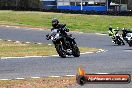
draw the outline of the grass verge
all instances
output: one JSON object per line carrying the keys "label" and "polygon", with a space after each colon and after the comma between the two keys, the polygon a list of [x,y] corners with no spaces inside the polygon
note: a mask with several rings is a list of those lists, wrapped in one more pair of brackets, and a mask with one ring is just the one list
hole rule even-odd
{"label": "grass verge", "polygon": [[0,81],[0,88],[68,88],[74,85],[75,85],[76,81],[75,82],[75,77],[64,77],[56,78],[52,78],[48,77],[50,78],[44,78],[36,79],[32,79],[18,80],[14,80]]}
{"label": "grass verge", "polygon": [[100,15],[91,15],[73,14],[65,14],[61,13],[43,12],[32,12],[26,11],[28,12],[18,11],[12,11],[6,10],[8,11],[0,11],[0,24],[14,25],[34,27],[38,27],[42,28],[47,29],[51,28],[51,21],[53,18],[57,18],[59,19],[61,23],[66,23],[69,28],[74,31],[89,32],[103,32],[103,33],[107,32],[109,26],[112,25],[114,27],[121,27],[132,28],[132,16],[118,16]]}
{"label": "grass verge", "polygon": [[[55,45],[50,45],[44,44],[40,45],[36,44],[29,44],[17,43],[5,41],[0,41],[0,57],[13,57],[28,56],[46,56],[55,55],[57,54],[55,49],[54,46]],[[80,50],[83,54],[83,52],[94,52],[99,50],[95,48],[81,47],[80,46]]]}

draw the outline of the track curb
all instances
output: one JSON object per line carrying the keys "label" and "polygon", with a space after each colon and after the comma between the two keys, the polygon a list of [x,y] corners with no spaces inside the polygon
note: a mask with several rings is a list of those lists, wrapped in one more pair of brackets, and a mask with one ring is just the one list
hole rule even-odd
{"label": "track curb", "polygon": [[56,76],[52,75],[54,76],[43,76],[41,77],[37,76],[25,77],[20,77],[9,79],[0,79],[0,81],[15,80],[23,80],[30,79],[34,79],[47,78],[54,78],[67,77],[75,77],[77,75],[70,75],[60,76]]}
{"label": "track curb", "polygon": [[[40,58],[53,57],[58,57],[60,55],[50,55],[48,56],[29,56],[17,57],[0,57],[1,60],[8,59],[12,59],[10,58],[16,59],[20,58],[18,59],[23,58]],[[95,52],[91,52],[79,53],[82,55],[90,54],[97,53],[101,53],[109,51],[107,50],[99,49],[99,50]]]}
{"label": "track curb", "polygon": [[[56,75],[52,75],[50,76],[37,76],[25,77],[18,77],[10,79],[0,79],[0,81],[15,80],[23,80],[30,79],[34,79],[47,78],[54,78],[67,77],[76,77],[76,75],[66,75],[62,76]],[[111,74],[109,73],[92,73],[95,74]]]}
{"label": "track curb", "polygon": [[[42,45],[44,43],[36,42],[27,42],[29,41],[25,42],[21,41],[12,40],[0,39],[0,41],[5,41],[12,42],[18,44],[16,43],[27,44],[35,44]],[[49,44],[47,45],[51,45],[53,44]]]}

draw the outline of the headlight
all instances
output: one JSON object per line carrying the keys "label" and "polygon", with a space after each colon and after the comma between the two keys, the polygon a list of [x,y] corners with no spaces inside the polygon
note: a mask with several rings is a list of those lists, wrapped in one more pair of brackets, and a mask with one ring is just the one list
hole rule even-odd
{"label": "headlight", "polygon": [[51,40],[53,40],[54,39],[51,35]]}
{"label": "headlight", "polygon": [[127,37],[132,37],[132,34],[130,32],[129,34],[128,32]]}
{"label": "headlight", "polygon": [[59,37],[59,33],[57,33],[54,38],[54,39],[58,39]]}

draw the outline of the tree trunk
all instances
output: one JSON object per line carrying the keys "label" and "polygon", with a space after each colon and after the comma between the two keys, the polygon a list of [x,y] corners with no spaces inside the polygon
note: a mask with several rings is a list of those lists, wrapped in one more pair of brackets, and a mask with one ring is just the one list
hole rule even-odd
{"label": "tree trunk", "polygon": [[128,0],[128,9],[131,10],[132,10],[132,0]]}

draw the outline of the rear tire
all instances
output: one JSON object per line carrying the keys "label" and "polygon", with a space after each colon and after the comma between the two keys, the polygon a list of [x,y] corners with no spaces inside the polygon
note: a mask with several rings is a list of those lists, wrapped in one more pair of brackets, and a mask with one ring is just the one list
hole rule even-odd
{"label": "rear tire", "polygon": [[118,45],[121,45],[122,43],[122,39],[118,36],[117,38],[116,36],[116,41]]}
{"label": "rear tire", "polygon": [[116,44],[121,45],[121,42],[117,41],[119,42]]}
{"label": "rear tire", "polygon": [[125,45],[124,41],[119,37],[119,39],[121,43],[121,45]]}
{"label": "rear tire", "polygon": [[62,49],[62,45],[56,45],[56,50],[60,57],[65,58],[66,58],[66,54]]}
{"label": "rear tire", "polygon": [[132,47],[132,41],[128,41],[129,46]]}
{"label": "rear tire", "polygon": [[80,56],[80,52],[78,47],[76,46],[78,45],[74,45],[73,48],[72,52],[73,50],[73,56],[75,57],[79,57]]}

